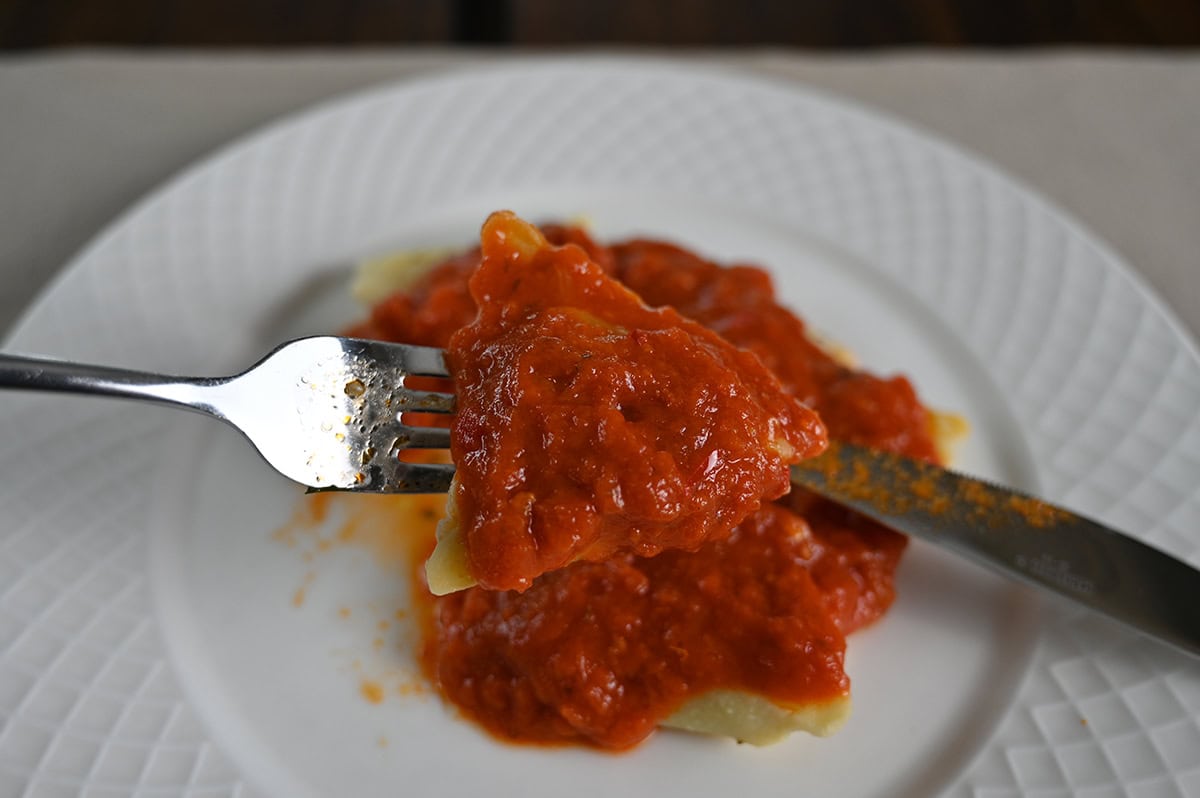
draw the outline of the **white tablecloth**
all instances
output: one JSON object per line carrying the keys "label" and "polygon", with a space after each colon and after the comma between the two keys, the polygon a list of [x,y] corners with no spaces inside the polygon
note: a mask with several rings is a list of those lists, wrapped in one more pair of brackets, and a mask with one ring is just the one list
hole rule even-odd
{"label": "white tablecloth", "polygon": [[[1165,301],[1194,337],[1200,330],[1200,57],[1194,55],[1085,52],[990,54],[911,51],[830,56],[770,50],[689,52],[668,57],[700,63],[719,63],[804,84],[861,101],[934,132],[994,162],[1068,210],[1122,254]],[[117,52],[56,53],[0,58],[0,333],[9,328],[33,297],[84,244],[138,197],[208,151],[272,119],[328,97],[384,81],[401,80],[511,55],[484,51],[400,49],[391,51],[248,53],[175,52],[148,56]]]}

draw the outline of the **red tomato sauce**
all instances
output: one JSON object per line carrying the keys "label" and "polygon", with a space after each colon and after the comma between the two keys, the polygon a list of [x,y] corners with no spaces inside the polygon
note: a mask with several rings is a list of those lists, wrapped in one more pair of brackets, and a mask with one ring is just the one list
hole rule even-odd
{"label": "red tomato sauce", "polygon": [[742,265],[723,267],[673,245],[660,242],[639,240],[613,246],[614,276],[651,306],[668,305],[715,331],[731,343],[755,353],[793,395],[818,412],[833,439],[879,448],[934,462],[938,457],[930,431],[929,414],[905,377],[882,378],[841,365],[809,338],[804,322],[777,302],[769,274],[757,267]]}
{"label": "red tomato sauce", "polygon": [[814,556],[813,541],[802,519],[778,505],[766,505],[725,540],[712,543],[693,553],[672,550],[648,559],[625,554],[601,563],[580,563],[542,576],[526,593],[487,591],[475,588],[438,599],[438,634],[431,651],[440,688],[458,706],[503,738],[543,743],[580,741],[617,749],[636,745],[688,697],[715,688],[736,687],[784,702],[801,703],[845,695],[850,687],[842,666],[846,642],[809,570],[797,564]]}
{"label": "red tomato sauce", "polygon": [[457,467],[455,499],[471,575],[488,590],[526,590],[537,576],[580,560],[604,561],[623,551],[649,558],[667,549],[694,550],[707,541],[724,538],[766,500],[782,497],[791,485],[787,466],[826,448],[825,430],[813,412],[790,396],[757,358],[668,307],[651,309],[594,263],[580,246],[552,247],[533,226],[504,211],[493,215],[484,225],[481,264],[468,283],[480,311],[473,322],[452,335],[446,352],[458,399],[450,449]]}
{"label": "red tomato sauce", "polygon": [[[848,695],[849,683],[843,669],[845,636],[883,616],[894,599],[893,576],[906,544],[906,538],[816,497],[795,491],[776,502],[762,505],[724,539],[706,543],[693,552],[671,550],[647,559],[622,552],[602,562],[579,562],[536,578],[524,592],[472,589],[433,600],[424,646],[425,667],[444,697],[501,739],[545,744],[578,743],[612,749],[633,747],[689,698],[713,689],[735,689],[766,696],[785,705]],[[936,461],[929,415],[904,377],[882,378],[842,366],[811,340],[802,321],[776,301],[769,275],[752,266],[721,267],[668,243],[638,240],[603,248],[576,228],[543,227],[550,242],[578,244],[590,259],[652,306],[669,306],[759,357],[791,395],[819,411],[832,436]],[[482,257],[477,249],[436,267],[414,286],[379,305],[356,334],[446,347],[453,333],[475,320],[476,306],[467,283]]]}

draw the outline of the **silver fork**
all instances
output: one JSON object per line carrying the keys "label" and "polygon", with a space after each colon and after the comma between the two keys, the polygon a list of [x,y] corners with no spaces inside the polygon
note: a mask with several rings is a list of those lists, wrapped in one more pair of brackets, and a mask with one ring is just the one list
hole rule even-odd
{"label": "silver fork", "polygon": [[416,390],[403,386],[407,376],[449,377],[441,349],[328,336],[298,339],[279,346],[250,369],[231,377],[211,378],[178,377],[63,361],[0,354],[0,387],[138,399],[189,409],[221,419],[241,431],[276,471],[315,490],[337,490],[370,493],[445,493],[455,472],[452,464],[408,464],[397,457],[403,448],[440,449],[449,448],[449,429],[404,424],[400,414],[413,412],[447,414],[454,413],[454,394]]}

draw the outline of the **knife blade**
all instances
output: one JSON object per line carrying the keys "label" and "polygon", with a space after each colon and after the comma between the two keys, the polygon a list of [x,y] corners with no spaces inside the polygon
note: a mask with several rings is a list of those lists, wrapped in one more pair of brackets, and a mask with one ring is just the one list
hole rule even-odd
{"label": "knife blade", "polygon": [[792,483],[853,509],[896,530],[941,545],[1005,575],[1053,591],[1196,656],[1200,656],[1200,570],[1112,528],[1036,498],[927,463],[836,441],[823,455],[792,466]]}

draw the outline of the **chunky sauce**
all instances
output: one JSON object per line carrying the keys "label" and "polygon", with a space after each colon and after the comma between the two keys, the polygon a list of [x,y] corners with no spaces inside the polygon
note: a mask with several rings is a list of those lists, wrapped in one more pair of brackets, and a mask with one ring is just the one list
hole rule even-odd
{"label": "chunky sauce", "polygon": [[658,722],[687,699],[709,689],[734,686],[788,703],[803,704],[846,694],[850,685],[842,669],[845,641],[809,571],[798,565],[816,554],[804,521],[780,506],[768,504],[726,540],[712,543],[693,553],[669,551],[645,560],[627,554],[602,563],[582,563],[541,576],[526,593],[468,590],[438,599],[438,636],[433,649],[439,685],[452,701],[504,737],[546,743],[581,740],[617,749],[632,746],[650,734]]}
{"label": "chunky sauce", "polygon": [[707,541],[724,538],[766,500],[778,498],[790,489],[788,465],[825,449],[825,430],[813,412],[787,394],[757,358],[668,307],[650,309],[575,246],[552,247],[535,227],[504,211],[489,218],[483,228],[482,263],[470,280],[470,292],[481,309],[475,321],[451,335],[446,357],[456,384],[457,408],[450,446],[457,471],[454,499],[472,577],[487,589],[527,589],[538,575],[579,560],[601,562],[625,551],[649,558],[667,549],[694,550]]}
{"label": "chunky sauce", "polygon": [[[622,553],[604,562],[580,562],[541,576],[524,592],[471,589],[435,600],[424,649],[426,668],[444,696],[490,731],[508,740],[545,743],[576,742],[617,749],[635,745],[690,697],[718,687],[763,695],[787,707],[848,695],[849,685],[842,666],[846,635],[882,616],[894,598],[893,575],[905,545],[905,538],[814,496],[796,491],[757,510],[727,538],[704,544],[696,552],[668,551],[646,560]],[[820,411],[832,436],[936,461],[930,416],[905,378],[880,378],[842,366],[811,341],[801,321],[776,302],[768,274],[750,266],[720,267],[672,245],[640,240],[603,248],[575,228],[543,227],[553,243],[574,243],[651,306],[668,305],[760,357],[792,395]],[[404,293],[381,303],[355,334],[445,347],[455,331],[471,322],[477,313],[466,282],[481,261],[478,249],[440,265]]]}
{"label": "chunky sauce", "polygon": [[818,412],[832,438],[888,450],[933,462],[937,459],[928,411],[919,401],[909,381],[901,376],[884,379],[840,364],[811,340],[802,321],[786,308],[777,303],[769,274],[759,268],[742,265],[721,267],[673,245],[654,241],[634,241],[613,246],[614,276],[650,305],[667,305],[710,328],[735,345],[754,352],[792,394]]}

